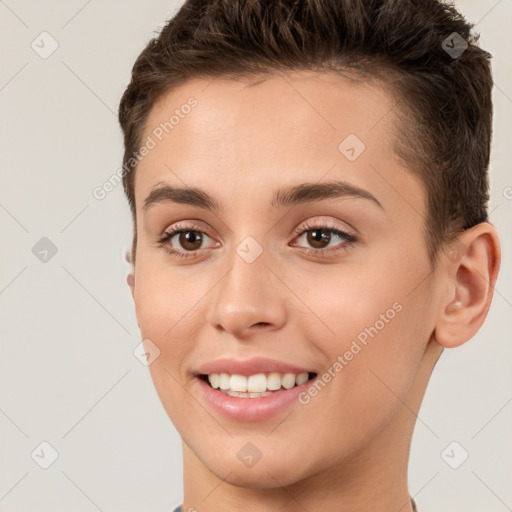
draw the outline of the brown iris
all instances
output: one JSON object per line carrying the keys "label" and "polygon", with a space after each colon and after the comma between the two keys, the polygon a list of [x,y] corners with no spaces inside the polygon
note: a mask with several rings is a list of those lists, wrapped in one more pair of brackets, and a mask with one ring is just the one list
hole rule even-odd
{"label": "brown iris", "polygon": [[330,242],[331,236],[329,231],[324,229],[314,229],[307,232],[307,240],[313,247],[321,249],[325,247]]}
{"label": "brown iris", "polygon": [[179,234],[179,242],[184,249],[192,251],[199,249],[202,243],[202,236],[200,232],[196,231],[188,230],[189,231],[184,231]]}

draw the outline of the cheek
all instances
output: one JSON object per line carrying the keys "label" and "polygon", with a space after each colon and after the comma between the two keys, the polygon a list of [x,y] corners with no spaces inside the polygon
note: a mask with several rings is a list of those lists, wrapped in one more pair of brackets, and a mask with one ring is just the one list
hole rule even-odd
{"label": "cheek", "polygon": [[425,269],[413,268],[401,272],[396,263],[389,262],[378,268],[374,265],[358,272],[342,273],[317,282],[310,278],[297,293],[308,298],[308,306],[319,316],[315,318],[309,315],[301,321],[301,331],[326,357],[324,380],[328,382],[330,401],[339,405],[334,415],[340,414],[340,426],[347,418],[347,414],[353,417],[353,425],[364,419],[369,429],[376,428],[401,407],[411,386],[430,335],[428,306],[425,302],[425,291],[421,286],[414,291],[420,281],[418,277],[426,273]]}
{"label": "cheek", "polygon": [[344,380],[338,390],[338,399],[346,400],[345,409],[351,411],[352,424],[364,423],[368,434],[376,434],[384,428],[408,401],[408,397],[424,350],[425,342],[419,331],[418,327],[412,319],[416,312],[412,304],[400,302],[402,308],[391,320],[385,312],[383,317],[389,319],[387,324],[380,318],[376,321],[374,316],[359,334],[349,352],[360,350],[354,345],[357,344],[361,349],[348,364],[343,371]]}
{"label": "cheek", "polygon": [[137,263],[135,274],[134,300],[138,323],[143,337],[153,338],[160,340],[174,338],[174,332],[181,319],[186,321],[187,311],[191,309],[194,303],[194,286],[187,286],[183,279],[170,272],[168,268],[164,268],[157,263],[146,261],[142,258]]}
{"label": "cheek", "polygon": [[186,367],[185,360],[190,351],[190,341],[195,336],[190,326],[198,323],[193,306],[196,301],[184,283],[169,279],[169,272],[160,271],[150,265],[144,267],[140,265],[135,277],[136,281],[134,297],[136,313],[142,339],[148,339],[158,347],[159,355],[148,367],[155,389],[164,408],[174,425],[180,425],[183,419],[195,415],[186,387],[187,383]]}
{"label": "cheek", "polygon": [[163,374],[166,370],[183,383],[188,379],[185,369],[190,367],[190,354],[205,327],[205,314],[204,305],[207,301],[208,292],[214,285],[206,279],[201,279],[197,271],[191,267],[180,272],[171,271],[168,266],[149,261],[145,261],[141,258],[138,262],[135,274],[134,300],[137,319],[142,338],[151,340],[160,350],[159,359],[149,367],[154,377],[158,371]]}

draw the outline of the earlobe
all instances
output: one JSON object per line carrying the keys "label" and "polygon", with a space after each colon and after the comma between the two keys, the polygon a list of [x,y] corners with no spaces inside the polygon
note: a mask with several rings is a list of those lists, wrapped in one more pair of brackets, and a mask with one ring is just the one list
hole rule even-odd
{"label": "earlobe", "polygon": [[132,296],[133,298],[134,296],[134,287],[135,283],[134,276],[133,272],[130,272],[127,276],[127,283],[130,288],[130,289]]}
{"label": "earlobe", "polygon": [[454,258],[452,251],[445,252],[446,256],[440,258],[439,265],[443,267],[444,275],[446,279],[446,300],[441,304],[440,314],[435,330],[434,335],[438,343],[446,348],[453,348],[461,345],[471,339],[478,331],[486,318],[492,299],[495,284],[499,269],[501,257],[498,237],[495,227],[485,221],[465,231],[457,238],[458,258]]}

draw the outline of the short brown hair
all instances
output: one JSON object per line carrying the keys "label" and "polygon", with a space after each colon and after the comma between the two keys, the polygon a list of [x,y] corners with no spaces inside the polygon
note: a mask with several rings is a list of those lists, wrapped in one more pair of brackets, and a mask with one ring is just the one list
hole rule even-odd
{"label": "short brown hair", "polygon": [[155,38],[150,41],[135,62],[129,84],[120,101],[119,119],[124,135],[123,184],[133,216],[134,232],[131,259],[134,263],[137,236],[134,188],[135,163],[132,157],[141,144],[148,115],[156,100],[170,90],[192,79],[220,76],[237,79],[270,75],[274,72],[291,70],[332,71],[352,80],[378,80],[387,86],[387,91],[396,102],[395,114],[399,124],[393,150],[424,183],[427,197],[427,216],[424,220],[426,241],[431,263],[435,264],[439,246],[460,232],[488,219],[489,184],[487,170],[489,164],[493,109],[491,94],[493,83],[490,62],[491,55],[476,44],[480,36],[472,33],[473,26],[450,4],[435,0],[188,0]]}

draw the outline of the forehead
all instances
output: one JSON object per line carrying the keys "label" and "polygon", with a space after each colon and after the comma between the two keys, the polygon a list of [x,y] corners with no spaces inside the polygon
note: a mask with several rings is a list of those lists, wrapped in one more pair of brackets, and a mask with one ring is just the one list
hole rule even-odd
{"label": "forehead", "polygon": [[417,186],[410,173],[397,173],[406,170],[393,152],[392,145],[396,130],[393,100],[382,84],[365,82],[353,83],[331,73],[291,72],[267,77],[252,84],[249,80],[229,80],[221,78],[195,79],[176,88],[161,97],[148,115],[142,141],[153,140],[154,146],[138,165],[135,182],[137,207],[157,182],[166,181],[176,184],[197,185],[218,191],[232,202],[235,194],[255,202],[263,200],[266,188],[274,189],[279,185],[326,179],[342,179],[377,192],[387,186],[380,174],[394,168],[395,180]]}

